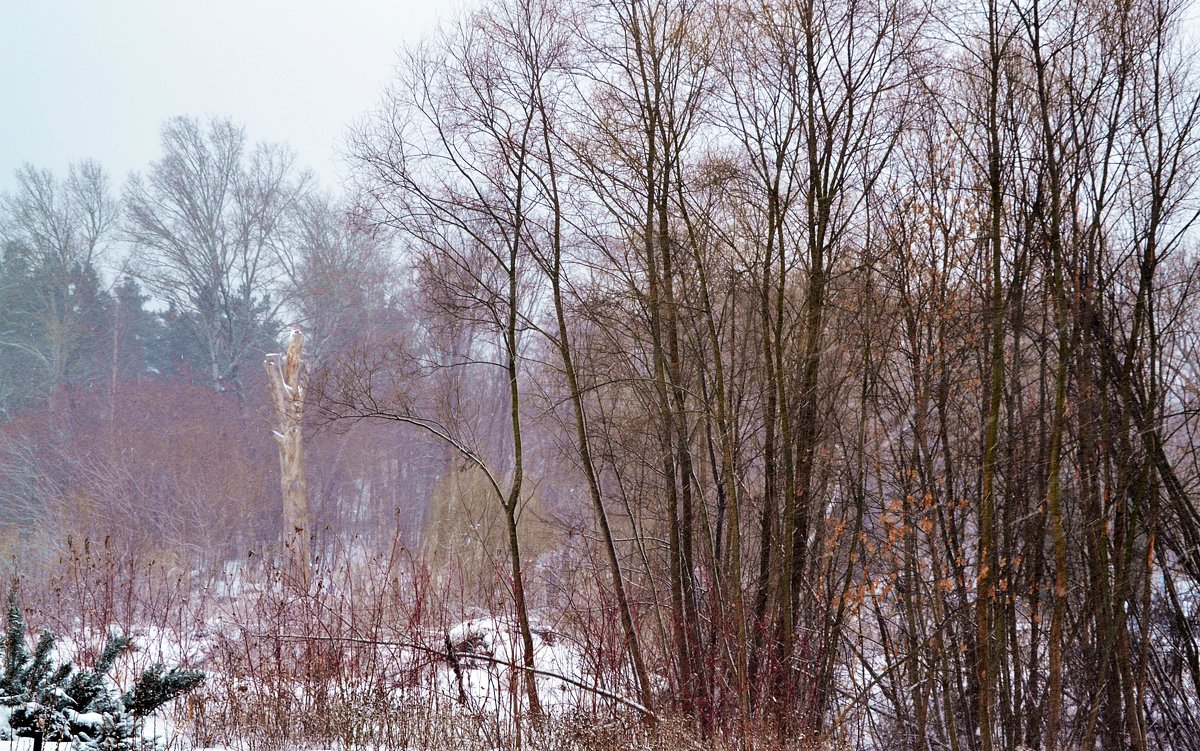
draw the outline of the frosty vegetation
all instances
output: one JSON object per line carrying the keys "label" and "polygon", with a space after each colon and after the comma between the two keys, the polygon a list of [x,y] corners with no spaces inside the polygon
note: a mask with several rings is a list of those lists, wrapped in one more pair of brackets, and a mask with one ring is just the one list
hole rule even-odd
{"label": "frosty vegetation", "polygon": [[[21,618],[58,636],[46,649],[96,691],[93,703],[54,709],[55,740],[96,743],[96,718],[146,717],[130,742],[182,749],[872,749],[988,751],[1200,748],[1200,69],[1181,25],[1189,8],[1176,0],[912,2],[908,0],[488,0],[402,54],[393,84],[346,138],[354,179],[337,195],[326,193],[284,145],[256,144],[233,119],[180,117],[163,124],[160,156],[119,187],[93,162],[59,175],[26,166],[0,207],[0,572],[22,599]],[[129,704],[138,680],[199,675],[207,679],[154,713]],[[0,728],[21,735],[25,697]],[[8,655],[39,651],[21,630]]]}
{"label": "frosty vegetation", "polygon": [[67,661],[55,662],[56,637],[50,631],[43,631],[32,652],[27,648],[24,619],[14,591],[10,596],[6,608],[3,677],[0,681],[0,706],[4,711],[4,722],[0,726],[0,738],[24,737],[32,739],[34,751],[42,751],[45,742],[70,742],[79,751],[132,751],[142,745],[144,718],[177,697],[196,688],[205,678],[201,671],[177,668],[166,669],[161,663],[154,664],[132,680],[130,690],[120,693],[112,690],[107,680],[119,657],[134,645],[130,638],[111,633],[91,669],[79,669]]}

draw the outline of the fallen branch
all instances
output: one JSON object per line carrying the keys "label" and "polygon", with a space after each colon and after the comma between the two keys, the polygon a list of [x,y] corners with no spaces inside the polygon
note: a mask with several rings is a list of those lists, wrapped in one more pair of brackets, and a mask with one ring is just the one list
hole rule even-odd
{"label": "fallen branch", "polygon": [[345,642],[373,646],[386,646],[412,649],[434,656],[451,660],[462,658],[476,659],[513,669],[531,672],[536,675],[559,680],[595,695],[618,703],[637,711],[645,718],[655,722],[660,720],[655,713],[637,702],[620,695],[561,674],[538,668],[532,668],[490,655],[468,652],[460,652],[434,648],[418,643],[370,639],[353,637],[309,636],[286,634],[262,634],[250,633],[254,638],[306,641]]}

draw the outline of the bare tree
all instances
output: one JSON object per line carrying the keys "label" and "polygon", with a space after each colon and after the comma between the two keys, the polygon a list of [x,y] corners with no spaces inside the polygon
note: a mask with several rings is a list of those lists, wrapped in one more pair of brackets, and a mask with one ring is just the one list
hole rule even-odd
{"label": "bare tree", "polygon": [[163,154],[144,176],[134,175],[126,187],[127,236],[134,246],[131,268],[153,293],[186,315],[203,352],[213,388],[240,391],[240,368],[261,336],[260,328],[282,305],[285,246],[297,204],[307,189],[308,175],[297,172],[292,154],[282,146],[262,144],[249,148],[243,129],[229,120],[213,119],[204,129],[197,120],[179,117],[166,122],[161,130]]}
{"label": "bare tree", "polygon": [[483,333],[486,343],[453,366],[498,368],[504,376],[507,412],[506,453],[499,462],[487,462],[482,452],[424,416],[403,412],[404,421],[432,430],[484,471],[505,515],[513,601],[523,648],[524,681],[531,716],[539,722],[542,711],[535,678],[533,646],[518,523],[525,497],[526,469],[524,417],[522,408],[523,354],[528,338],[531,300],[537,295],[529,247],[537,232],[535,223],[537,178],[531,167],[538,138],[533,125],[538,113],[531,95],[505,74],[512,57],[500,30],[506,8],[498,5],[481,9],[436,39],[409,52],[401,79],[390,93],[386,106],[356,139],[355,150],[368,209],[410,241],[416,268],[416,283],[436,310],[457,326]]}
{"label": "bare tree", "polygon": [[314,192],[299,202],[287,244],[289,252],[285,256],[289,309],[294,312],[296,324],[304,326],[309,360],[317,364],[352,346],[385,338],[390,327],[395,325],[398,292],[402,287],[402,271],[393,256],[393,233],[352,212],[340,209],[330,198]]}
{"label": "bare tree", "polygon": [[67,381],[69,365],[84,345],[88,328],[99,322],[87,318],[99,312],[83,303],[85,291],[95,294],[100,291],[96,265],[100,261],[113,234],[118,216],[118,206],[109,193],[108,177],[97,163],[87,161],[70,165],[66,179],[57,178],[49,172],[27,165],[17,170],[17,191],[0,199],[0,230],[6,240],[28,250],[31,269],[38,281],[34,289],[42,337],[40,342],[24,341],[13,332],[0,331],[0,350],[19,348],[42,364],[45,372],[45,392],[51,396]]}

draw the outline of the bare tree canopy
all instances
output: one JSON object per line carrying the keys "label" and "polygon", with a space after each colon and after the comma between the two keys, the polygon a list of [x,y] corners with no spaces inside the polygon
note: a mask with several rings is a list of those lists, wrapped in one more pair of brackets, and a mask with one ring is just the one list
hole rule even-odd
{"label": "bare tree canopy", "polygon": [[162,156],[144,176],[136,175],[127,183],[125,198],[127,239],[135,245],[131,268],[148,289],[189,317],[191,327],[207,355],[208,374],[214,388],[239,390],[239,369],[261,336],[260,326],[278,310],[290,248],[286,244],[309,178],[295,169],[294,156],[283,146],[264,144],[250,146],[242,129],[229,120],[214,119],[205,126],[195,119],[178,118],[169,121],[162,127]]}

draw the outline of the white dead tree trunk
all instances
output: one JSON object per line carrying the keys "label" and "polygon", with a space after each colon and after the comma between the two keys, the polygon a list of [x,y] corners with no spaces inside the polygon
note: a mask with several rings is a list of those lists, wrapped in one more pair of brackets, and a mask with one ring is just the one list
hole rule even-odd
{"label": "white dead tree trunk", "polygon": [[272,431],[279,448],[280,458],[284,529],[283,544],[299,583],[307,589],[311,574],[310,533],[302,448],[302,422],[304,395],[301,379],[301,355],[303,336],[299,329],[292,328],[285,355],[268,354],[264,361],[276,415],[277,429]]}

